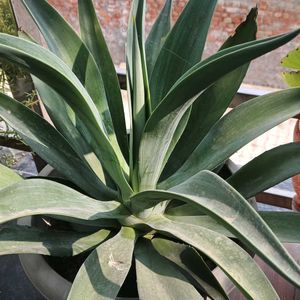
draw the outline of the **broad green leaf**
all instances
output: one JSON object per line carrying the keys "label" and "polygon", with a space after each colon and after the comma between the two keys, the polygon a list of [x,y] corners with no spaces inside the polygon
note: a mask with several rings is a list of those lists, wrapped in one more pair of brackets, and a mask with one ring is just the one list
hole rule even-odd
{"label": "broad green leaf", "polygon": [[168,259],[173,262],[180,267],[182,271],[190,276],[200,285],[200,289],[205,291],[206,294],[212,299],[229,299],[225,292],[203,259],[193,248],[189,246],[164,239],[160,238],[156,238],[151,240],[154,247],[160,254]]}
{"label": "broad green leaf", "polygon": [[[117,156],[104,130],[102,121],[98,114],[97,110],[89,95],[72,71],[57,57],[48,50],[30,42],[4,34],[0,34],[0,56],[27,69],[30,69],[30,72],[46,83],[62,96],[68,103],[74,111],[76,115],[86,127],[89,133],[87,137],[84,130],[81,132],[83,136],[92,147],[106,170],[120,188],[125,199],[131,194],[131,189],[121,168],[123,168],[127,174],[127,164],[123,157]],[[88,139],[91,135],[92,139]]]}
{"label": "broad green leaf", "polygon": [[161,119],[169,113],[179,107],[184,103],[198,94],[226,74],[256,58],[281,46],[289,41],[298,35],[300,31],[300,29],[289,33],[261,40],[248,42],[243,44],[224,49],[195,65],[179,78],[168,93],[153,112],[147,123],[145,131],[149,130]]}
{"label": "broad green leaf", "polygon": [[253,139],[270,129],[300,112],[300,88],[294,88],[273,93],[258,97],[239,106],[234,109],[218,121],[178,171],[166,180],[160,184],[161,187],[166,188],[173,186],[186,180],[195,174],[205,169],[212,170],[225,161],[234,153]]}
{"label": "broad green leaf", "polygon": [[255,299],[274,300],[279,298],[275,291],[262,271],[256,264],[248,253],[235,243],[226,237],[203,227],[183,224],[174,222],[162,217],[155,217],[152,219],[147,220],[148,225],[154,229],[166,234],[170,234],[175,237],[192,246],[209,257],[211,259],[223,270],[248,299]]}
{"label": "broad green leaf", "polygon": [[[300,233],[299,229],[300,223],[300,214],[291,212],[258,212],[262,218],[271,229],[278,239],[283,243],[300,243]],[[190,205],[190,209],[194,211],[192,215],[183,216],[178,214],[177,216],[173,214],[171,215],[167,214],[166,217],[177,223],[183,223],[198,226],[204,227],[208,229],[212,230],[231,238],[235,238],[235,235],[223,226],[221,223],[206,215],[196,215],[199,210],[195,205]]]}
{"label": "broad green leaf", "polygon": [[165,42],[162,47],[156,61],[150,80],[150,86],[153,108],[157,106],[180,76],[184,74],[188,69],[201,60],[202,54],[204,47],[208,30],[216,2],[216,0],[190,0],[186,5],[184,10],[168,35]]}
{"label": "broad green leaf", "polygon": [[97,109],[100,114],[103,121],[103,125],[113,145],[116,152],[121,156],[119,146],[116,140],[113,124],[106,97],[103,79],[92,56],[84,43],[80,39],[75,32],[59,13],[44,0],[37,1],[31,0],[22,0],[25,6],[41,31],[50,50],[59,57],[70,67],[87,90],[94,102]]}
{"label": "broad green leaf", "polygon": [[138,150],[139,148],[140,142],[146,120],[145,96],[141,55],[139,48],[137,32],[135,24],[133,24],[132,33],[133,37],[132,42],[132,53],[131,62],[132,64],[129,70],[132,75],[132,81],[130,85],[132,87],[131,96],[132,127],[130,130],[130,149],[131,153],[130,166],[132,176],[131,177],[133,181],[133,186],[138,190],[137,169]]}
{"label": "broad green leaf", "polygon": [[[223,115],[237,92],[247,72],[249,64],[247,64],[227,74],[207,89],[194,101],[188,123],[170,158],[162,176],[162,178],[167,178],[177,170],[191,154],[217,120]],[[221,50],[256,39],[257,26],[256,22],[257,12],[257,8],[253,8],[249,13],[246,20],[237,27],[234,35],[228,38],[220,49]]]}
{"label": "broad green leaf", "polygon": [[188,120],[191,101],[189,101],[181,107],[175,110],[159,121],[151,131],[147,131],[143,134],[139,152],[139,166],[140,190],[153,189],[155,188],[162,171],[170,155],[182,133]]}
{"label": "broad green leaf", "polygon": [[282,75],[284,79],[287,83],[289,86],[294,87],[299,87],[300,85],[300,71],[296,72],[284,72]]}
{"label": "broad green leaf", "polygon": [[4,189],[0,190],[0,224],[12,220],[25,216],[40,215],[40,214],[65,216],[84,220],[111,219],[125,218],[128,213],[125,207],[120,203],[116,201],[101,201],[95,200],[76,191],[64,185],[59,184],[49,180],[37,179],[30,179],[15,184]]}
{"label": "broad green leaf", "polygon": [[77,274],[68,297],[69,300],[95,299],[99,300],[104,299],[116,299],[119,291],[128,273],[131,266],[134,247],[136,236],[134,229],[126,227],[122,227],[119,233],[114,237],[103,243],[92,252],[81,267]]}
{"label": "broad green leaf", "polygon": [[172,1],[173,0],[166,0],[163,8],[160,13],[151,29],[146,41],[145,47],[147,67],[148,73],[149,78],[150,78],[158,56],[160,51],[164,44],[168,34],[170,32],[171,28]]}
{"label": "broad green leaf", "polygon": [[156,190],[143,192],[137,194],[132,197],[131,204],[134,211],[138,212],[142,209],[149,208],[157,203],[170,199],[179,200],[196,205],[201,210],[218,221],[238,238],[250,249],[260,256],[284,277],[296,285],[300,287],[300,268],[291,256],[287,252],[271,230],[250,204],[242,196],[220,177],[209,171],[202,171],[182,184],[174,187],[167,191]]}
{"label": "broad green leaf", "polygon": [[296,69],[300,70],[300,47],[299,47],[294,50],[290,51],[286,57],[282,59],[282,62],[281,62],[283,66],[289,68]]}
{"label": "broad green leaf", "polygon": [[[91,147],[83,137],[78,129],[78,123],[80,123],[80,120],[76,119],[75,113],[70,107],[66,105],[64,99],[50,87],[45,83],[37,78],[38,77],[33,76],[34,85],[37,90],[41,100],[45,106],[46,109],[53,123],[56,128],[66,139],[81,159],[82,161],[86,161],[90,167],[103,183],[105,183],[104,171],[99,160],[96,156]],[[88,135],[88,132],[85,133]]]}
{"label": "broad green leaf", "polygon": [[203,299],[202,297],[189,281],[185,277],[176,266],[158,253],[153,247],[150,241],[140,240],[137,244],[136,248],[134,252],[136,265],[138,291],[140,299],[150,300],[159,299],[169,300],[174,299]]}
{"label": "broad green leaf", "polygon": [[127,75],[130,112],[132,117],[130,135],[130,170],[132,185],[135,190],[138,190],[138,168],[137,164],[138,156],[138,151],[141,137],[145,124],[147,116],[151,110],[150,100],[148,90],[148,81],[146,68],[144,44],[144,33],[143,29],[145,8],[144,0],[140,1],[134,0],[132,6],[130,13],[128,25],[127,47],[126,49]]}
{"label": "broad green leaf", "polygon": [[[78,0],[78,9],[80,25],[81,36],[91,53],[101,73],[109,108],[111,114],[115,132],[121,149],[125,158],[128,158],[128,141],[126,129],[122,96],[121,95],[119,83],[115,68],[102,32],[93,4],[92,0]],[[96,82],[93,78],[92,80]]]}
{"label": "broad green leaf", "polygon": [[77,255],[98,245],[108,237],[110,231],[106,230],[100,230],[92,234],[88,235],[81,233],[66,231],[55,231],[23,226],[2,226],[0,230],[0,255],[15,254],[24,254],[26,253],[56,256],[72,256]]}
{"label": "broad green leaf", "polygon": [[16,183],[22,181],[22,177],[16,173],[16,172],[9,168],[1,164],[0,165],[0,190],[11,185]]}
{"label": "broad green leaf", "polygon": [[300,214],[293,212],[260,212],[260,215],[273,231],[278,238],[281,242],[292,243],[300,243]]}
{"label": "broad green leaf", "polygon": [[[247,199],[271,187],[300,172],[300,166],[299,162],[300,154],[300,142],[296,143],[293,143],[282,145],[265,152],[252,160],[243,166],[226,181],[232,186]],[[298,100],[300,103],[300,95]]]}
{"label": "broad green leaf", "polygon": [[10,124],[10,125],[22,138],[31,148],[35,152],[42,158],[51,164],[54,168],[71,181],[76,184],[85,191],[94,197],[99,198],[104,200],[116,197],[116,193],[106,187],[93,173],[80,159],[70,145],[59,132],[41,117],[20,103],[9,97],[3,94],[0,94],[0,116]]}

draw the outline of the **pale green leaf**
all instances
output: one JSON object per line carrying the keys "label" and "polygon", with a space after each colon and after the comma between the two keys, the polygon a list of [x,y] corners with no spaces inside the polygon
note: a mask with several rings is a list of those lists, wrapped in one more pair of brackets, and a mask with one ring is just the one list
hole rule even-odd
{"label": "pale green leaf", "polygon": [[80,25],[81,36],[91,53],[101,73],[109,108],[111,114],[115,132],[121,149],[125,158],[129,158],[128,147],[128,141],[126,129],[123,102],[120,90],[118,79],[115,68],[103,35],[93,4],[92,0],[78,0],[78,10]]}
{"label": "pale green leaf", "polygon": [[226,181],[232,186],[247,199],[283,181],[300,172],[300,166],[299,162],[300,156],[300,143],[289,143],[291,144],[282,145],[265,152],[252,160],[243,166]]}
{"label": "pale green leaf", "polygon": [[167,191],[163,191],[157,190],[142,192],[133,196],[131,204],[133,209],[137,212],[142,209],[149,208],[159,202],[163,202],[167,199],[179,200],[196,205],[201,210],[218,221],[238,238],[250,249],[260,256],[284,277],[296,285],[300,287],[300,267],[288,253],[268,226],[260,217],[254,209],[242,196],[220,177],[213,173],[208,171],[202,171],[185,182]]}
{"label": "pale green leaf", "polygon": [[16,173],[16,172],[9,168],[1,164],[0,165],[0,189],[2,189],[11,185],[18,182],[22,181],[22,177]]}
{"label": "pale green leaf", "polygon": [[69,300],[95,299],[99,300],[104,299],[116,299],[119,291],[128,273],[131,266],[133,252],[136,236],[134,229],[126,227],[122,227],[119,233],[114,237],[103,243],[92,252],[83,264],[77,274],[68,297]]}
{"label": "pale green leaf", "polygon": [[[122,170],[123,167],[125,174],[128,170],[127,164],[123,157],[117,156],[109,140],[104,131],[102,120],[99,116],[96,108],[89,95],[72,71],[57,57],[48,50],[30,42],[4,34],[0,34],[0,55],[10,61],[30,70],[33,74],[53,88],[57,92],[62,95],[74,111],[76,115],[86,127],[90,135],[86,136],[84,130],[82,133],[83,136],[92,147],[106,170],[113,179],[119,186],[125,199],[131,194],[131,189]],[[92,139],[88,138],[92,135]]]}
{"label": "pale green leaf", "polygon": [[173,236],[194,247],[206,255],[216,263],[229,277],[239,288],[248,299],[256,299],[273,300],[280,299],[264,274],[256,264],[248,253],[235,243],[226,237],[215,232],[202,227],[173,222],[163,217],[155,217],[155,218],[147,220],[147,223],[154,229],[166,234],[170,234]]}
{"label": "pale green leaf", "polygon": [[150,86],[153,108],[157,106],[180,76],[192,66],[201,60],[202,54],[204,47],[208,30],[216,2],[216,0],[190,0],[186,5],[184,10],[168,35],[165,42],[162,47],[156,61],[150,80]]}
{"label": "pale green leaf", "polygon": [[136,269],[137,275],[137,282],[139,297],[141,299],[149,300],[162,299],[166,300],[177,299],[203,299],[201,295],[198,292],[179,270],[178,268],[155,251],[150,241],[140,240],[137,244],[134,254],[135,254]]}
{"label": "pale green leaf", "polygon": [[223,289],[201,256],[193,248],[186,245],[160,238],[155,238],[151,240],[154,247],[160,254],[168,259],[173,262],[180,267],[182,271],[192,277],[195,281],[200,287],[199,288],[204,291],[210,298],[215,299],[221,300],[228,299],[228,297]]}
{"label": "pale green leaf", "polygon": [[38,254],[56,256],[72,256],[77,255],[98,245],[108,237],[110,231],[104,229],[88,235],[86,234],[67,231],[58,231],[22,226],[2,226],[0,229],[0,255],[15,254]]}
{"label": "pale green leaf", "polygon": [[[162,178],[167,178],[177,170],[191,154],[217,120],[223,115],[237,92],[247,72],[249,64],[247,64],[227,74],[207,89],[194,101],[188,123],[169,160],[163,173]],[[257,8],[253,8],[249,13],[246,20],[237,27],[234,35],[229,37],[222,46],[220,50],[224,49],[256,39],[257,26],[256,22],[257,12]]]}
{"label": "pale green leaf", "polygon": [[179,170],[159,185],[165,189],[185,181],[195,174],[205,169],[212,170],[225,161],[235,152],[252,140],[270,129],[300,112],[300,88],[293,88],[261,96],[240,105],[227,114],[217,122]]}
{"label": "pale green leaf", "polygon": [[150,32],[147,38],[145,46],[146,58],[148,74],[149,78],[150,78],[158,56],[160,51],[164,44],[168,34],[170,32],[171,26],[172,2],[172,0],[166,0],[164,6],[152,27]]}
{"label": "pale green leaf", "polygon": [[51,215],[57,215],[70,217],[85,220],[112,219],[125,218],[128,214],[127,209],[120,203],[116,201],[101,201],[95,200],[76,191],[66,186],[49,180],[39,179],[30,179],[15,184],[4,189],[0,190],[0,223],[2,223],[22,217],[42,214]]}
{"label": "pale green leaf", "polygon": [[10,125],[22,138],[31,148],[35,152],[42,158],[49,163],[58,171],[68,179],[73,182],[85,191],[94,197],[99,198],[103,200],[116,198],[116,193],[106,187],[80,158],[61,134],[46,121],[41,117],[30,110],[19,102],[1,93],[0,94],[0,116],[10,124]]}

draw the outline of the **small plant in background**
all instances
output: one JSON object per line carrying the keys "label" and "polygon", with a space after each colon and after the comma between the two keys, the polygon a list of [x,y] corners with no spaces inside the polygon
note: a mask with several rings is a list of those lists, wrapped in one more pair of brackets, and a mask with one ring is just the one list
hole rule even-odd
{"label": "small plant in background", "polygon": [[0,166],[0,223],[31,215],[46,215],[73,224],[80,223],[86,230],[61,231],[55,228],[50,232],[42,228],[10,226],[0,232],[0,254],[35,253],[57,256],[72,256],[86,251],[90,252],[77,274],[69,294],[69,299],[114,299],[131,291],[122,289],[125,279],[134,273],[132,284],[137,286],[138,296],[142,299],[201,299],[207,295],[213,299],[229,299],[209,267],[219,266],[248,299],[280,299],[271,284],[246,250],[257,254],[294,285],[300,287],[300,268],[278,241],[299,242],[299,231],[290,225],[300,222],[298,214],[258,213],[246,199],[300,171],[300,166],[294,162],[299,156],[299,146],[287,145],[273,149],[250,162],[229,178],[220,177],[224,164],[233,153],[262,133],[300,112],[300,88],[288,89],[257,98],[241,105],[223,116],[245,75],[250,61],[286,43],[299,34],[300,30],[256,41],[256,26],[257,8],[252,9],[246,19],[226,41],[217,53],[206,59],[201,59],[211,18],[217,1],[207,0],[190,0],[176,23],[171,27],[172,1],[167,0],[147,39],[144,35],[145,0],[133,0],[129,22],[126,58],[128,91],[131,123],[129,138],[127,134],[122,100],[116,72],[110,56],[91,0],[78,0],[81,37],[77,35],[58,13],[46,1],[22,0],[43,35],[49,50],[29,41],[0,33],[0,56],[24,68],[34,75],[34,83],[55,127],[20,103],[3,94],[0,99],[0,116],[12,126],[29,146],[64,177],[64,184],[45,178],[23,180],[10,170]]}
{"label": "small plant in background", "polygon": [[[292,70],[285,72],[282,74],[285,81],[289,86],[294,87],[300,87],[300,46],[294,50],[290,51],[286,57],[282,59],[281,65]],[[296,211],[300,211],[300,175],[292,176],[292,181],[294,189],[296,193],[293,199],[293,207]],[[300,123],[298,118],[295,124],[293,138],[294,142],[300,142]]]}

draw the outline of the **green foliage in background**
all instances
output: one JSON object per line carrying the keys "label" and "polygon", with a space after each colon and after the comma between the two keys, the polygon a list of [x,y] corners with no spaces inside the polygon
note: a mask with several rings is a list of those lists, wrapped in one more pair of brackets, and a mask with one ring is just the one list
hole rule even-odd
{"label": "green foliage in background", "polygon": [[282,59],[282,65],[287,68],[294,69],[293,71],[283,73],[283,77],[289,86],[294,87],[300,86],[300,47],[299,47],[294,50],[290,51],[286,57]]}
{"label": "green foliage in background", "polygon": [[[252,9],[246,19],[226,41],[218,52],[206,59],[201,59],[216,0],[190,0],[175,24],[171,25],[172,1],[167,0],[147,39],[144,34],[145,0],[133,0],[129,21],[126,60],[130,125],[129,138],[126,131],[124,110],[117,75],[94,10],[92,0],[77,0],[81,33],[80,38],[57,12],[44,0],[22,0],[41,32],[49,49],[44,48],[31,41],[0,33],[0,56],[34,74],[34,83],[54,125],[50,124],[22,104],[3,94],[0,97],[0,116],[10,124],[30,147],[64,177],[63,183],[43,178],[24,180],[5,167],[0,168],[0,223],[5,224],[5,230],[0,230],[0,254],[35,253],[58,256],[72,256],[89,250],[89,255],[80,268],[67,299],[113,299],[131,290],[121,289],[129,273],[136,275],[137,296],[142,299],[204,299],[207,295],[212,299],[229,299],[212,270],[213,265],[220,267],[248,299],[279,299],[273,287],[247,251],[255,253],[295,286],[300,287],[300,268],[279,242],[300,242],[300,235],[295,224],[299,224],[300,216],[296,214],[258,213],[246,199],[300,171],[300,165],[294,162],[299,156],[299,144],[292,144],[276,148],[255,159],[225,180],[220,176],[222,167],[232,154],[264,132],[300,112],[300,88],[289,89],[256,98],[239,106],[223,116],[239,87],[252,60],[286,43],[299,34],[299,30],[256,41],[256,27],[257,8]],[[42,228],[10,226],[5,223],[23,216],[46,215],[73,224],[81,224],[85,230],[61,231],[55,228],[50,232]]]}

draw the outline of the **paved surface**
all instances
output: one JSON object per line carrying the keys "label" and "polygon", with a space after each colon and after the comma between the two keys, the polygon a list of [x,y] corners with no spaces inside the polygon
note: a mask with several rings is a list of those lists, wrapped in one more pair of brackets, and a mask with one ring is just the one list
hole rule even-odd
{"label": "paved surface", "polygon": [[10,255],[8,256],[0,256],[0,299],[3,300],[45,300],[35,289],[27,278],[27,277],[20,263],[19,259],[17,255]]}

